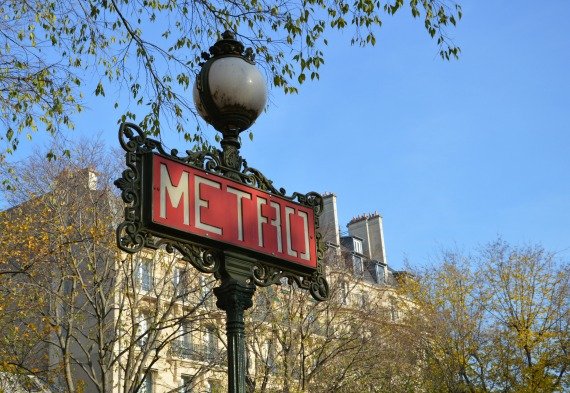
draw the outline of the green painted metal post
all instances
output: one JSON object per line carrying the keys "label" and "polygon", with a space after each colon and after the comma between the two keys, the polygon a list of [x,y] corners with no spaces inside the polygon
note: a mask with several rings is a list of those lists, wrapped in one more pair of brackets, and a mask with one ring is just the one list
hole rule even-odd
{"label": "green painted metal post", "polygon": [[225,253],[220,286],[213,289],[217,299],[216,306],[226,312],[226,323],[228,366],[228,393],[246,393],[246,374],[247,370],[246,353],[244,311],[253,306],[253,295],[256,287],[249,281],[251,264],[249,258],[240,255]]}

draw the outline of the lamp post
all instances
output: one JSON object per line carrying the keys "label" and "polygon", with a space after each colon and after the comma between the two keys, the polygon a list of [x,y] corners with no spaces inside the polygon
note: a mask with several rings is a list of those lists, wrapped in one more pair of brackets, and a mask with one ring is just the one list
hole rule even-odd
{"label": "lamp post", "polygon": [[226,312],[226,323],[228,355],[228,393],[246,393],[246,365],[244,311],[252,306],[256,286],[266,287],[280,284],[285,280],[303,290],[308,290],[316,301],[328,300],[329,292],[322,261],[326,247],[320,238],[318,217],[323,212],[323,197],[315,192],[287,194],[284,188],[277,189],[259,170],[249,167],[240,154],[239,134],[251,126],[265,107],[267,93],[264,79],[254,63],[253,51],[236,40],[231,32],[225,32],[220,40],[202,55],[205,61],[194,85],[193,94],[198,113],[222,134],[221,150],[199,151],[187,150],[184,158],[173,148],[169,154],[159,141],[151,138],[136,124],[124,123],[119,127],[119,141],[125,152],[125,169],[115,183],[125,204],[124,219],[116,228],[117,246],[124,252],[132,254],[147,248],[155,250],[161,248],[170,253],[178,251],[184,260],[203,273],[213,274],[221,280],[221,285],[214,289],[218,307]]}
{"label": "lamp post", "polygon": [[[209,53],[203,53],[204,63],[197,77],[193,90],[193,96],[198,113],[222,135],[221,167],[225,176],[240,181],[239,174],[244,161],[239,152],[240,145],[239,134],[251,126],[265,107],[267,96],[265,81],[259,70],[255,66],[252,48],[245,49],[243,44],[235,39],[231,32],[227,31],[222,34],[222,38],[211,47]],[[242,254],[225,251],[220,271],[221,285],[214,289],[218,307],[226,312],[226,325],[228,360],[228,393],[246,393],[246,363],[244,311],[252,306],[255,286],[251,279],[251,271],[254,261]]]}

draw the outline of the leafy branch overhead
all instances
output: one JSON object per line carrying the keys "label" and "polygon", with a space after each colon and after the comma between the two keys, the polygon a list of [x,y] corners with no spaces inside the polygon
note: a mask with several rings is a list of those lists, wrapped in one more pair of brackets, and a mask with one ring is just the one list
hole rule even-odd
{"label": "leafy branch overhead", "polygon": [[376,0],[334,1],[314,0],[195,0],[0,0],[0,46],[0,116],[3,126],[0,138],[3,142],[1,154],[14,152],[23,137],[31,139],[33,133],[39,130],[54,133],[66,128],[73,128],[73,115],[82,111],[86,96],[104,96],[123,112],[117,121],[133,120],[156,136],[159,132],[161,121],[167,121],[189,140],[204,142],[200,129],[189,131],[188,122],[195,124],[195,112],[189,94],[204,51],[217,40],[219,33],[228,29],[237,33],[237,38],[255,50],[258,63],[265,70],[271,85],[282,89],[287,93],[295,93],[306,79],[319,79],[319,70],[326,60],[323,50],[330,30],[349,30],[352,44],[361,46],[374,45],[383,15],[392,15],[404,8],[410,10],[413,17],[423,21],[427,33],[436,40],[441,58],[448,59],[459,56],[459,48],[447,37],[446,28],[455,25],[461,17],[461,7],[451,0],[412,0],[405,6],[403,0],[381,2]]}

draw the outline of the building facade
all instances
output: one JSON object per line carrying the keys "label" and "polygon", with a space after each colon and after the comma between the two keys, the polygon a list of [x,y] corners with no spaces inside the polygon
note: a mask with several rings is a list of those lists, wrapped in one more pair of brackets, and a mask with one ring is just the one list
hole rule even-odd
{"label": "building facade", "polygon": [[[118,204],[112,193],[98,186],[95,173],[86,169],[77,175],[63,174],[52,191],[35,200],[34,214],[43,217],[44,226],[35,228],[47,242],[29,250],[30,255],[35,253],[34,264],[18,284],[46,302],[31,304],[26,318],[37,317],[37,332],[30,336],[37,340],[35,355],[22,360],[22,370],[27,369],[27,360],[41,365],[37,375],[52,392],[109,392],[113,393],[222,392],[226,390],[225,314],[216,308],[212,291],[217,282],[213,276],[201,274],[177,254],[159,247],[130,256],[120,253],[115,246],[114,230]],[[248,387],[254,392],[320,392],[341,391],[352,383],[351,376],[369,370],[375,359],[363,357],[349,366],[342,356],[352,356],[359,351],[372,351],[385,323],[399,321],[398,298],[395,287],[399,273],[389,268],[385,248],[382,218],[378,213],[359,216],[347,223],[348,234],[340,234],[335,194],[326,194],[320,224],[323,239],[328,245],[325,262],[331,288],[331,301],[315,303],[306,292],[298,290],[288,282],[269,288],[259,288],[247,317],[248,351]],[[23,206],[2,217],[25,217],[28,206]],[[370,385],[361,385],[362,392],[370,390]],[[337,380],[343,369],[345,380]]]}

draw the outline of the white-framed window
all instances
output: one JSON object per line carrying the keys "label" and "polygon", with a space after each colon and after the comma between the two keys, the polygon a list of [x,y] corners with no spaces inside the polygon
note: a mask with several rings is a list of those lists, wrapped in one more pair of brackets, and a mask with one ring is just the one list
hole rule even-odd
{"label": "white-framed window", "polygon": [[137,283],[142,291],[148,292],[153,290],[154,286],[154,278],[153,263],[152,259],[148,258],[141,258],[138,262],[136,269]]}
{"label": "white-framed window", "polygon": [[363,254],[363,249],[362,240],[354,238],[353,241],[354,248],[354,252],[359,254]]}
{"label": "white-framed window", "polygon": [[186,296],[188,290],[187,287],[187,270],[182,267],[176,266],[173,271],[173,277],[172,281],[176,297]]}
{"label": "white-framed window", "polygon": [[218,349],[218,345],[216,331],[214,327],[207,327],[204,336],[204,343],[206,351],[206,357],[211,360],[217,356]]}
{"label": "white-framed window", "polygon": [[137,344],[142,347],[146,344],[148,340],[149,324],[149,318],[147,314],[141,311],[136,318],[136,326],[135,328]]}

